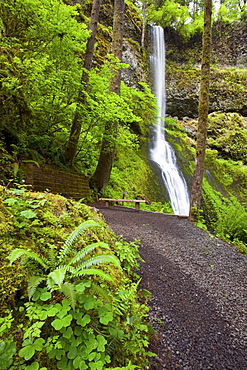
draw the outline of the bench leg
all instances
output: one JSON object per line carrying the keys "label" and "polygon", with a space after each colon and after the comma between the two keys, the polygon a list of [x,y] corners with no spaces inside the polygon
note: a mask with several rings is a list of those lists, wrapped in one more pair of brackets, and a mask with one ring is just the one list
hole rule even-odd
{"label": "bench leg", "polygon": [[108,209],[109,207],[109,201],[105,201],[105,205]]}
{"label": "bench leg", "polygon": [[135,205],[135,210],[138,211],[140,210],[140,206],[139,202],[136,202]]}

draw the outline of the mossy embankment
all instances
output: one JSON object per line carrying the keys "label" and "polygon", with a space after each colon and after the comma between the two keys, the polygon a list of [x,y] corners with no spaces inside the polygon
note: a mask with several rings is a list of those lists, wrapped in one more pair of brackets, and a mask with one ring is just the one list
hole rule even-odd
{"label": "mossy embankment", "polygon": [[[95,209],[80,202],[76,202],[55,194],[30,192],[22,186],[15,188],[0,187],[0,230],[1,252],[0,286],[1,302],[0,359],[1,369],[41,369],[46,370],[88,368],[93,369],[114,368],[133,369],[141,364],[142,368],[146,368],[149,354],[146,350],[149,341],[148,336],[151,329],[146,318],[148,309],[144,302],[149,295],[148,292],[142,294],[138,287],[140,278],[131,269],[138,269],[138,242],[127,243],[109,230],[103,218]],[[9,254],[14,262],[10,265]]]}

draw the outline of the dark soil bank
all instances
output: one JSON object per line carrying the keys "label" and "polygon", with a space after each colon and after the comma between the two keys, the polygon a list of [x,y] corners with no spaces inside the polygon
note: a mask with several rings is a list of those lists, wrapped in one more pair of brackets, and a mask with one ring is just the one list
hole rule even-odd
{"label": "dark soil bank", "polygon": [[240,254],[235,247],[211,236],[193,225],[187,220],[173,216],[143,211],[137,212],[132,209],[118,206],[107,208],[100,204],[95,205],[103,215],[108,225],[118,235],[122,235],[128,242],[138,238],[142,244],[139,252],[145,261],[141,266],[142,287],[152,292],[152,298],[149,304],[150,310],[150,318],[155,330],[150,349],[158,355],[150,363],[150,370],[159,369],[210,370],[247,370],[247,257]]}

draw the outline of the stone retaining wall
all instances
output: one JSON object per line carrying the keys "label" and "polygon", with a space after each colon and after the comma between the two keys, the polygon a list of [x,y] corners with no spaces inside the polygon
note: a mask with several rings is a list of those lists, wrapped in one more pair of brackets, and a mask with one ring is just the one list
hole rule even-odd
{"label": "stone retaining wall", "polygon": [[72,198],[78,200],[84,198],[89,197],[90,191],[88,180],[84,175],[76,173],[71,170],[61,168],[57,166],[53,165],[44,164],[39,167],[33,163],[23,163],[21,167],[24,173],[25,183],[32,185],[34,191],[40,191],[42,192],[47,190],[51,192],[51,193],[60,194],[68,198]]}

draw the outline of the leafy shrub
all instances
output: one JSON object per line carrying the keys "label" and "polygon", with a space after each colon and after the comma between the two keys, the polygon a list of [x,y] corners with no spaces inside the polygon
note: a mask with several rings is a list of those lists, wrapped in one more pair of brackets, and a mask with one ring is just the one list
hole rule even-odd
{"label": "leafy shrub", "polygon": [[203,200],[204,201],[203,208],[205,221],[208,229],[212,231],[221,237],[228,241],[233,242],[237,245],[239,244],[241,252],[246,252],[247,235],[246,231],[247,227],[247,213],[243,205],[239,201],[236,197],[232,197],[226,198],[220,193],[211,188],[210,185],[205,182],[203,186],[204,193]]}

